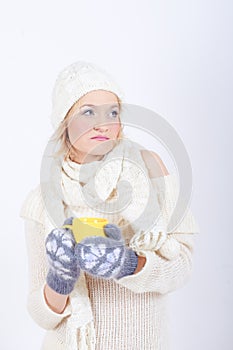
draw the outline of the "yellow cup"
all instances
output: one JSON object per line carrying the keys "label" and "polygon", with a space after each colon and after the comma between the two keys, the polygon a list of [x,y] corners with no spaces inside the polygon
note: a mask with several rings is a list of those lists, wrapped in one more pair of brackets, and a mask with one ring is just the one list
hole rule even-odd
{"label": "yellow cup", "polygon": [[68,228],[72,230],[74,237],[77,243],[78,243],[83,239],[86,237],[91,236],[99,236],[106,237],[104,233],[103,227],[108,223],[108,220],[107,220],[103,218],[92,217],[94,218],[82,217],[80,218],[74,218],[73,221],[72,225],[65,225],[61,226],[64,228]]}

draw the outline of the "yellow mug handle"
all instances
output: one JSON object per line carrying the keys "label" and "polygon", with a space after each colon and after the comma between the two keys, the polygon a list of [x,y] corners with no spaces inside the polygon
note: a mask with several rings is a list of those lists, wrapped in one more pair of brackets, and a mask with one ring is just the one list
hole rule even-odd
{"label": "yellow mug handle", "polygon": [[78,218],[74,218],[72,224],[63,225],[62,228],[68,228],[72,230],[75,239],[78,244],[83,238],[90,236],[99,236],[106,237],[104,233],[103,227],[108,223],[108,220],[101,218],[94,217],[92,218],[85,217],[82,217]]}

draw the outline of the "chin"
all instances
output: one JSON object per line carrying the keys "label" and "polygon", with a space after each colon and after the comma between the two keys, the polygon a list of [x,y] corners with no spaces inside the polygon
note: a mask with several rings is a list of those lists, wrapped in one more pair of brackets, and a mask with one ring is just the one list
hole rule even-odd
{"label": "chin", "polygon": [[90,150],[89,151],[88,153],[92,155],[103,155],[111,151],[116,144],[117,142],[118,141],[114,139],[114,140],[101,141],[94,147]]}

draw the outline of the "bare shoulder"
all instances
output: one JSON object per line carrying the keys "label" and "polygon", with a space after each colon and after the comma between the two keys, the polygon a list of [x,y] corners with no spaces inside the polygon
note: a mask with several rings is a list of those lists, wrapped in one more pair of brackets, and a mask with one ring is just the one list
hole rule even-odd
{"label": "bare shoulder", "polygon": [[169,175],[168,169],[167,169],[160,156],[156,153],[153,151],[144,149],[140,151],[145,164],[148,170],[150,178],[154,178],[156,177]]}

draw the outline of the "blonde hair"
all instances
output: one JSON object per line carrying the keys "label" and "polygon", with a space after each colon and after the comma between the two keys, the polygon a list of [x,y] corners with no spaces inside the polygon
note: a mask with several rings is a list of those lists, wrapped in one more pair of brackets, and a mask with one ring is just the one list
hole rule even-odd
{"label": "blonde hair", "polygon": [[[68,111],[65,117],[56,130],[52,138],[52,141],[55,141],[58,145],[58,149],[53,155],[54,158],[58,157],[62,155],[64,156],[64,160],[68,159],[71,153],[73,154],[74,153],[75,155],[75,149],[73,145],[71,143],[69,139],[68,130],[68,122],[70,114],[75,104],[76,105],[77,104],[79,100],[78,99],[71,107]],[[119,132],[117,138],[118,141],[124,137],[122,124]],[[122,104],[121,99],[117,96],[120,112],[122,111]]]}

